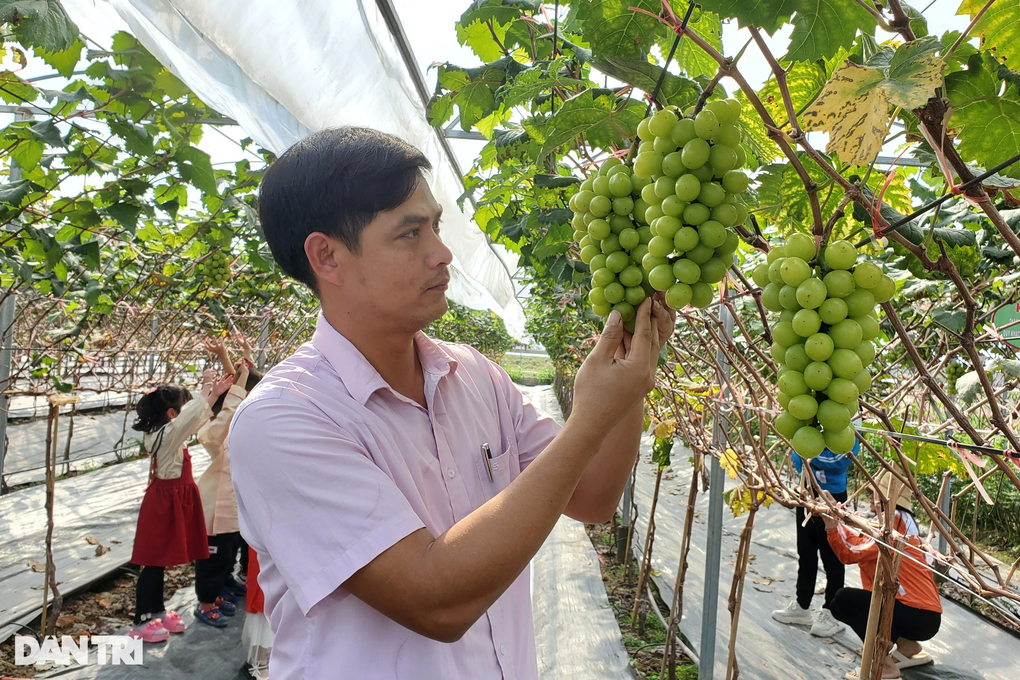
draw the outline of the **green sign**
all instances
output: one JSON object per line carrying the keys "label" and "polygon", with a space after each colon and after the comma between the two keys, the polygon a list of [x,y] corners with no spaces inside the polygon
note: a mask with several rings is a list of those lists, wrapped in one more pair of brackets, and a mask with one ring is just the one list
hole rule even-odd
{"label": "green sign", "polygon": [[1014,346],[1020,348],[1020,323],[1015,323],[1020,321],[1020,302],[1008,304],[997,310],[994,316],[994,325],[1005,340]]}

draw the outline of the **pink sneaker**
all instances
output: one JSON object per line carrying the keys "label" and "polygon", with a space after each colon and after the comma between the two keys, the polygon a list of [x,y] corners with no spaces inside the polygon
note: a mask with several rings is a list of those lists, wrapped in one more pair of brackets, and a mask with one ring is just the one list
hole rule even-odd
{"label": "pink sneaker", "polygon": [[166,641],[169,637],[169,632],[163,627],[162,622],[158,619],[154,619],[145,624],[142,628],[130,628],[129,635],[133,638],[142,640],[146,642],[161,642]]}
{"label": "pink sneaker", "polygon": [[186,626],[182,621],[181,617],[175,612],[168,612],[162,619],[162,626],[170,633],[184,633]]}

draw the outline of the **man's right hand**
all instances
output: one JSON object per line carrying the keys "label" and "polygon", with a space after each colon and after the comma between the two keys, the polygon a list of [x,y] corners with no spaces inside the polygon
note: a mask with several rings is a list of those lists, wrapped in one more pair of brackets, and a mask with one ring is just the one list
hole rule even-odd
{"label": "man's right hand", "polygon": [[666,314],[660,303],[652,298],[647,298],[636,311],[635,331],[626,348],[624,344],[625,331],[618,311],[611,312],[598,342],[583,364],[575,377],[572,415],[578,416],[588,426],[596,429],[603,435],[607,434],[631,408],[654,388],[659,346],[656,327],[657,318]]}

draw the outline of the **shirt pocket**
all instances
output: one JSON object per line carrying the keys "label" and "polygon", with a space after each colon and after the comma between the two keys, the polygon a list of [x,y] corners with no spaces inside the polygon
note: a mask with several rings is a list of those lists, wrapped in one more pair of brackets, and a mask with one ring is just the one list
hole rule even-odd
{"label": "shirt pocket", "polygon": [[477,475],[486,498],[492,498],[508,486],[519,473],[520,468],[519,455],[516,444],[509,440],[502,453],[488,460],[488,467],[491,471],[492,479],[490,480],[485,461],[481,459],[481,453],[475,464]]}

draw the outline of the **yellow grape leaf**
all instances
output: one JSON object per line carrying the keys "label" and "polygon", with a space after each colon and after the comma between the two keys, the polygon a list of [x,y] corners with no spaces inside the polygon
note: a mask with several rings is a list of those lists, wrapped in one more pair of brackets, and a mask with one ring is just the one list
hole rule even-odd
{"label": "yellow grape leaf", "polygon": [[835,70],[816,102],[803,113],[804,129],[829,131],[830,137],[826,150],[835,154],[845,163],[867,165],[879,154],[890,124],[889,108],[893,106],[909,110],[923,105],[942,84],[945,63],[936,53],[938,46],[932,41],[921,41],[900,46],[887,65],[877,67],[860,65],[847,61]]}
{"label": "yellow grape leaf", "polygon": [[654,434],[657,438],[666,439],[673,436],[676,426],[676,420],[668,420],[659,423],[654,430]]}
{"label": "yellow grape leaf", "polygon": [[737,479],[737,474],[741,467],[737,454],[731,449],[726,449],[720,456],[720,463],[726,471],[728,475],[731,479]]}
{"label": "yellow grape leaf", "polygon": [[878,154],[888,131],[889,121],[889,100],[880,85],[884,75],[878,70],[848,61],[836,70],[818,98],[803,114],[803,127],[809,131],[819,130],[829,132],[829,141],[826,147],[827,152],[834,153],[845,163],[868,165]]}

